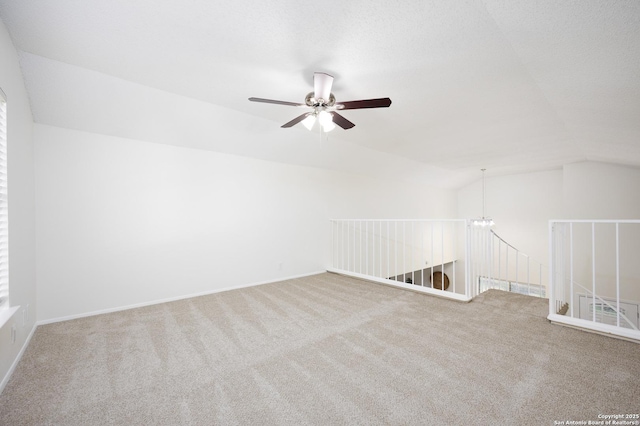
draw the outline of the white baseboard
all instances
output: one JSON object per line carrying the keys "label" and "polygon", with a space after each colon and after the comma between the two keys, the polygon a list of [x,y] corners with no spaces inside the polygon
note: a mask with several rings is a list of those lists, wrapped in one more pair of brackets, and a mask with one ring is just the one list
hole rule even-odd
{"label": "white baseboard", "polygon": [[17,356],[9,369],[4,377],[0,383],[0,394],[2,393],[17,366],[23,355],[30,342],[30,341],[38,326],[36,322],[32,328]]}
{"label": "white baseboard", "polygon": [[43,325],[71,320],[81,318],[127,310],[164,303],[182,300],[202,296],[228,291],[257,286],[267,284],[299,278],[325,273],[327,271],[323,270],[309,273],[292,276],[284,277],[266,281],[257,282],[207,291],[174,297],[135,304],[112,308],[72,315],[50,319],[38,321],[36,325]]}

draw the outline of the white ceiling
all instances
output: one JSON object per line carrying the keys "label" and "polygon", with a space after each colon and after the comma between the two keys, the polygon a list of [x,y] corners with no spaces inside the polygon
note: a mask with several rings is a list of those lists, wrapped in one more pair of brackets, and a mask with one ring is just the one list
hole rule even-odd
{"label": "white ceiling", "polygon": [[[258,157],[283,162],[358,171],[362,160],[372,162],[367,172],[383,176],[385,161],[393,173],[411,170],[419,180],[455,187],[477,177],[482,166],[494,174],[547,169],[584,159],[640,166],[640,2],[632,0],[552,0],[530,1],[469,0],[361,1],[327,0],[311,2],[288,0],[255,1],[167,0],[40,0],[22,1],[0,0],[0,15],[18,49],[36,123]],[[351,130],[336,129],[321,154],[307,142],[311,136],[302,129],[279,129],[280,125],[300,114],[296,108],[247,102],[251,96],[299,102],[312,90],[313,71],[325,71],[335,76],[333,91],[339,101],[390,96],[391,108],[346,111],[342,114],[357,125]]]}

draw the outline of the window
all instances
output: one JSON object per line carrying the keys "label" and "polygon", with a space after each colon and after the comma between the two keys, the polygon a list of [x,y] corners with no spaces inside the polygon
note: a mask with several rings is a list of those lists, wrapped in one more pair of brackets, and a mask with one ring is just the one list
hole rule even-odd
{"label": "window", "polygon": [[8,276],[8,226],[7,195],[7,107],[6,96],[0,88],[0,309],[8,307],[9,293]]}

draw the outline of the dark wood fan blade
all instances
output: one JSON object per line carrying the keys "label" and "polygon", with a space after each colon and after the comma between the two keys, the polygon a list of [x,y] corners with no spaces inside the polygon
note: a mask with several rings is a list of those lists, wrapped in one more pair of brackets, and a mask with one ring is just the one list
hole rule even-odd
{"label": "dark wood fan blade", "polygon": [[281,126],[283,128],[288,128],[293,126],[297,124],[303,120],[312,113],[305,113],[295,118],[289,122]]}
{"label": "dark wood fan blade", "polygon": [[388,107],[392,104],[390,98],[377,98],[379,99],[358,100],[354,101],[340,102],[335,107],[340,110],[354,109],[373,108]]}
{"label": "dark wood fan blade", "polygon": [[251,97],[252,98],[248,98],[249,101],[256,102],[275,104],[291,106],[307,106],[307,105],[299,103],[295,103],[286,101],[272,100],[268,99]]}
{"label": "dark wood fan blade", "polygon": [[351,122],[341,115],[335,112],[330,113],[333,117],[333,122],[337,125],[341,127],[346,130],[352,128],[356,125],[355,124]]}

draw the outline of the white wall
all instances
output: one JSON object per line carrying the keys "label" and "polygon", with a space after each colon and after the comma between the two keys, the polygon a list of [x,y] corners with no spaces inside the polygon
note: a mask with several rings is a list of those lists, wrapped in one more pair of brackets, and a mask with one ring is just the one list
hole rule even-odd
{"label": "white wall", "polygon": [[[50,320],[324,270],[328,256],[329,218],[387,217],[452,217],[455,213],[455,196],[453,192],[398,181],[380,180],[339,172],[283,164],[213,152],[113,137],[36,124],[34,133],[36,153],[38,320]],[[426,200],[435,195],[442,201],[434,205]],[[424,199],[416,199],[415,194],[425,194]]]}
{"label": "white wall", "polygon": [[564,217],[572,219],[640,219],[640,168],[629,167],[597,162],[582,162],[563,166]]}
{"label": "white wall", "polygon": [[[34,326],[36,305],[35,252],[34,177],[32,128],[32,116],[15,49],[3,23],[0,20],[0,86],[7,96],[8,104],[8,186],[9,226],[10,256],[9,265],[10,302],[12,306],[20,305],[21,309],[0,330],[0,381],[5,379]],[[16,325],[16,343],[11,342],[11,325]],[[28,305],[29,311],[25,321],[24,312]]]}

